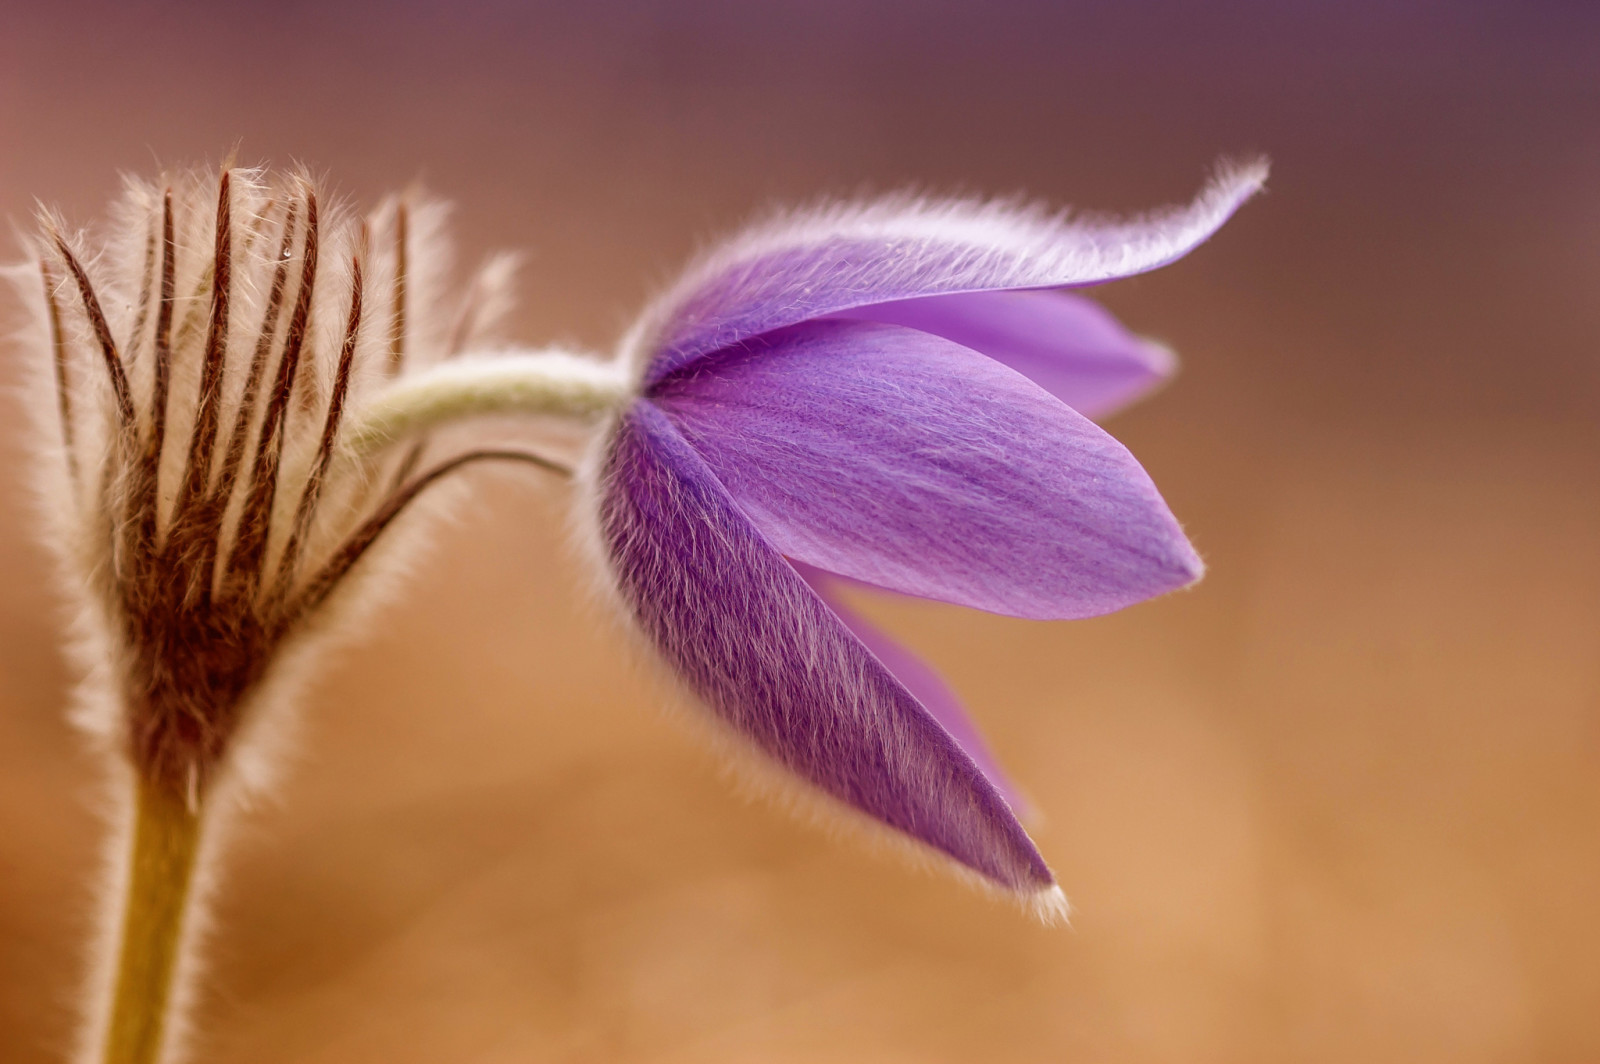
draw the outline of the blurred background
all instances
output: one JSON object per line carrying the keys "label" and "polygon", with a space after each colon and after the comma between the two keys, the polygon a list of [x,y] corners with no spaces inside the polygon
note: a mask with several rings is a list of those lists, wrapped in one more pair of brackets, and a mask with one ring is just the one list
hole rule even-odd
{"label": "blurred background", "polygon": [[[902,187],[1028,195],[1089,208],[1127,211],[1188,199],[1217,155],[1268,152],[1276,164],[1269,192],[1185,262],[1099,292],[1130,325],[1176,346],[1186,367],[1172,388],[1108,426],[1145,462],[1212,567],[1199,589],[1091,622],[1041,624],[876,598],[862,605],[946,672],[1047,818],[1035,835],[1078,910],[1072,931],[1040,929],[1012,910],[741,801],[585,605],[585,573],[562,541],[568,492],[533,478],[491,474],[396,609],[324,674],[308,702],[302,751],[280,801],[251,815],[225,876],[200,1060],[223,1062],[1045,1062],[1586,1061],[1600,1053],[1600,91],[1600,8],[1577,2],[851,2],[168,4],[4,1],[0,6],[0,213],[24,225],[37,196],[84,223],[102,217],[120,171],[219,158],[237,141],[244,161],[308,161],[363,203],[416,177],[454,200],[464,260],[503,246],[527,251],[516,335],[604,349],[696,244],[774,202]],[[51,1062],[67,1040],[97,846],[95,768],[61,718],[70,678],[56,650],[61,614],[30,532],[13,394],[0,411],[0,1059]]]}

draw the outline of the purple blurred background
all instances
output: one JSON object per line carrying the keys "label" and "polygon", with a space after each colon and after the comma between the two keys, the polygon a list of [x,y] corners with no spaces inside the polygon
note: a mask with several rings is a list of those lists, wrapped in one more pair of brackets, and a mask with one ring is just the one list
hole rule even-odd
{"label": "purple blurred background", "polygon": [[[1099,293],[1132,327],[1172,343],[1186,367],[1171,389],[1109,425],[1146,463],[1212,567],[1200,589],[1094,622],[1036,625],[919,604],[862,602],[950,676],[1047,818],[1036,835],[1079,910],[1074,932],[1043,931],[1000,906],[737,800],[693,741],[655,710],[661,690],[623,658],[563,537],[563,489],[495,476],[373,638],[329,669],[309,701],[302,754],[278,805],[252,818],[224,887],[203,1059],[219,1061],[1570,1061],[1600,1058],[1600,652],[1600,7],[1575,3],[1123,3],[491,4],[6,4],[0,8],[0,211],[23,226],[37,197],[85,223],[101,217],[121,171],[216,159],[311,163],[361,203],[416,177],[455,201],[463,259],[503,246],[527,251],[517,335],[604,350],[643,300],[702,241],[772,203],[903,187],[1028,195],[1094,210],[1134,210],[1187,199],[1217,155],[1267,152],[1276,163],[1270,191],[1188,261]],[[0,1059],[45,1062],[65,1043],[96,842],[94,767],[61,719],[68,678],[42,552],[30,542],[14,396],[0,421],[0,801]]]}

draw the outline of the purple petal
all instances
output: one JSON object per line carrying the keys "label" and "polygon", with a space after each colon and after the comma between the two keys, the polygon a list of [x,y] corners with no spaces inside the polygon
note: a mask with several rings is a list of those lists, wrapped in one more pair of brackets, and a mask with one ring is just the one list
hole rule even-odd
{"label": "purple petal", "polygon": [[978,351],[1013,368],[1089,418],[1100,419],[1133,402],[1163,382],[1177,367],[1169,349],[1131,334],[1103,307],[1088,298],[1063,292],[1039,291],[995,291],[928,297],[871,305],[844,312],[838,317],[900,325],[929,332]]}
{"label": "purple petal", "polygon": [[861,321],[817,321],[772,333],[663,382],[653,395],[766,539],[781,553],[806,564],[891,590],[1031,619],[1076,618],[1106,613],[1190,583],[1201,573],[1201,564],[1146,473],[1119,442],[1020,374],[971,350],[927,333]]}
{"label": "purple petal", "polygon": [[1029,815],[1025,800],[1006,776],[955,694],[932,668],[847,605],[838,590],[841,579],[803,563],[792,562],[799,574],[840,620],[933,716],[975,763],[1018,815],[1025,817]]}
{"label": "purple petal", "polygon": [[642,368],[647,386],[699,358],[771,330],[863,306],[918,297],[982,291],[1076,287],[1129,276],[1175,261],[1208,238],[1265,181],[1266,163],[1221,169],[1191,205],[1121,222],[1091,222],[1000,203],[896,199],[802,215],[734,240],[693,270],[658,303],[625,347]]}
{"label": "purple petal", "polygon": [[1053,877],[998,792],[941,726],[840,621],[747,519],[668,419],[648,401],[638,401],[619,421],[602,466],[600,531],[620,594],[653,644],[720,720],[770,758],[831,796],[955,859],[1003,887],[1028,894],[1053,890]]}

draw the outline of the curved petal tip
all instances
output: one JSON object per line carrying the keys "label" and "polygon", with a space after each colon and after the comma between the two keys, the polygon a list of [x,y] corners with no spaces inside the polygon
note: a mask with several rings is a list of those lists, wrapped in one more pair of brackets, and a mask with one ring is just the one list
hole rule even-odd
{"label": "curved petal tip", "polygon": [[1176,376],[1181,366],[1181,361],[1176,351],[1165,342],[1148,336],[1137,337],[1142,345],[1152,376],[1156,378],[1157,384],[1164,384]]}
{"label": "curved petal tip", "polygon": [[1187,579],[1175,585],[1173,590],[1177,590],[1191,586],[1203,579],[1207,571],[1207,565],[1185,536],[1181,542],[1182,556],[1179,564]]}
{"label": "curved petal tip", "polygon": [[1262,188],[1268,169],[1265,159],[1221,162],[1192,202],[1126,218],[1049,210],[1012,201],[928,198],[902,194],[866,202],[834,203],[785,215],[734,237],[703,258],[645,314],[623,345],[625,359],[650,387],[698,359],[778,329],[862,307],[910,299],[965,293],[1084,287],[1146,272],[1180,259],[1216,232],[1240,205]]}
{"label": "curved petal tip", "polygon": [[1270,170],[1270,162],[1264,155],[1251,158],[1222,158],[1214,165],[1211,177],[1192,202],[1188,206],[1173,208],[1177,212],[1193,219],[1209,233],[1214,231],[1242,205],[1264,189]]}
{"label": "curved petal tip", "polygon": [[1054,885],[1048,888],[1035,892],[1027,896],[1026,903],[1032,915],[1046,926],[1070,927],[1072,907],[1059,885]]}
{"label": "curved petal tip", "polygon": [[1246,202],[1263,189],[1270,170],[1269,162],[1264,156],[1246,160],[1222,159],[1214,166],[1211,178],[1190,203],[1171,207],[1105,227],[1104,234],[1118,236],[1123,242],[1123,259],[1120,268],[1101,279],[1107,280],[1142,273],[1171,263],[1183,257],[1214,234]]}
{"label": "curved petal tip", "polygon": [[1237,205],[1263,189],[1270,172],[1270,161],[1265,155],[1252,158],[1236,159],[1224,158],[1215,165],[1212,179],[1200,197],[1204,200],[1214,195],[1221,199]]}

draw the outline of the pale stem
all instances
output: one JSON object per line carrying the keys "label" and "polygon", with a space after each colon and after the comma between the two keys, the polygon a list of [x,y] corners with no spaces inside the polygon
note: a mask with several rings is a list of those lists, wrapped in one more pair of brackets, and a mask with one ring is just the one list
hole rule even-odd
{"label": "pale stem", "polygon": [[173,1026],[170,1015],[174,978],[190,895],[201,824],[201,808],[192,806],[169,786],[141,779],[137,784],[135,821],[130,845],[127,883],[121,916],[120,946],[114,973],[115,980],[103,1057],[104,1064],[158,1064]]}
{"label": "pale stem", "polygon": [[344,446],[357,457],[369,455],[397,440],[443,424],[475,416],[514,414],[552,415],[580,419],[594,418],[623,404],[629,393],[629,379],[622,367],[559,351],[462,357],[404,376],[372,397],[351,414]]}

